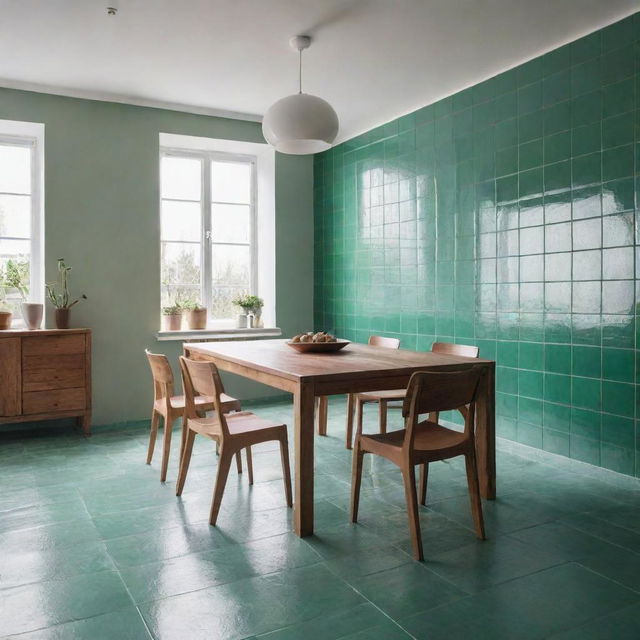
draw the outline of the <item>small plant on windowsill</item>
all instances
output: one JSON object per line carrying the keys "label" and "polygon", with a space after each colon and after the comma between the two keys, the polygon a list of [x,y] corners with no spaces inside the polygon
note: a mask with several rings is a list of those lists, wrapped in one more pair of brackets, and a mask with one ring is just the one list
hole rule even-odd
{"label": "small plant on windowsill", "polygon": [[[262,325],[261,315],[264,302],[260,297],[253,295],[242,295],[232,300],[232,304],[241,307],[244,313],[238,316],[238,328],[257,327]],[[251,324],[249,318],[253,318]]]}
{"label": "small plant on windowsill", "polygon": [[166,306],[162,308],[162,314],[164,322],[164,329],[168,331],[178,331],[181,329],[183,313],[183,309],[180,302],[176,301],[172,305]]}
{"label": "small plant on windowsill", "polygon": [[54,283],[46,284],[45,286],[48,299],[55,308],[55,320],[57,329],[69,329],[69,321],[70,309],[74,306],[81,300],[86,300],[87,296],[83,294],[72,302],[69,290],[69,274],[72,268],[66,265],[63,258],[59,258],[57,262],[58,272],[58,280]]}
{"label": "small plant on windowsill", "polygon": [[31,302],[27,301],[29,296],[29,288],[30,270],[28,260],[8,260],[6,267],[6,280],[9,287],[15,289],[19,293],[22,300],[21,309],[23,318],[26,325],[29,330],[39,329],[41,325],[42,321],[44,305],[41,303]]}
{"label": "small plant on windowsill", "polygon": [[202,330],[206,329],[207,321],[207,311],[206,307],[202,306],[197,299],[190,298],[181,303],[182,308],[187,311],[187,322],[189,330]]}

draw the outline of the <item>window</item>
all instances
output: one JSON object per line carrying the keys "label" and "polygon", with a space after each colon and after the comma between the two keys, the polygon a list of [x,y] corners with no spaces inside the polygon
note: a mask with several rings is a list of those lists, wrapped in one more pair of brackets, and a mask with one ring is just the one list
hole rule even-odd
{"label": "window", "polygon": [[[42,205],[42,146],[44,125],[0,120],[0,273],[4,278],[8,268],[15,267],[21,274],[28,287],[28,300],[34,302],[42,302],[44,293],[42,231],[43,224]],[[6,286],[3,281],[2,293],[6,304],[14,314],[13,326],[23,325],[20,312],[21,294],[17,289]]]}
{"label": "window", "polygon": [[194,299],[206,307],[213,322],[229,320],[237,313],[231,301],[240,294],[257,293],[256,213],[256,160],[254,156],[225,153],[162,149],[161,156],[160,189],[161,193],[161,274],[162,288],[161,299],[163,307]]}

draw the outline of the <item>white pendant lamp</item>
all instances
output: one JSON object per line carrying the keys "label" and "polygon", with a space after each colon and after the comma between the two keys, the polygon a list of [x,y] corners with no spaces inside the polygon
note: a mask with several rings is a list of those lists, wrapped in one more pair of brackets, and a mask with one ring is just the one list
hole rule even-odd
{"label": "white pendant lamp", "polygon": [[339,125],[337,114],[330,104],[321,98],[302,92],[302,51],[310,46],[311,40],[310,36],[295,36],[290,41],[291,47],[299,52],[299,92],[280,99],[267,110],[263,119],[262,128],[265,139],[281,153],[300,155],[317,153],[329,149],[337,136]]}

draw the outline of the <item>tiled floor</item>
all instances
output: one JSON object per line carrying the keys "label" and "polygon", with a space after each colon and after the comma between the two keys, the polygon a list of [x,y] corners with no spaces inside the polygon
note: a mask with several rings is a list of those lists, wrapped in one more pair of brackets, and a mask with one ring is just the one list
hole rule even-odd
{"label": "tiled floor", "polygon": [[[141,425],[98,430],[89,441],[66,429],[0,435],[0,636],[34,639],[231,639],[235,638],[294,639],[498,638],[617,639],[640,637],[640,487],[571,470],[569,462],[544,463],[501,451],[498,457],[499,500],[484,505],[489,540],[477,543],[472,530],[463,469],[458,462],[431,465],[428,508],[421,509],[426,563],[415,563],[410,555],[404,497],[398,471],[379,460],[367,460],[359,525],[348,524],[350,457],[343,444],[344,403],[331,402],[328,438],[316,438],[316,536],[301,541],[291,534],[291,511],[285,508],[278,450],[264,447],[254,453],[255,486],[232,470],[217,529],[207,524],[216,460],[210,441],[198,441],[182,500],[175,497],[177,438],[167,484],[159,484],[158,456],[150,468],[144,464],[147,434]],[[262,415],[277,417],[291,424],[291,406],[281,404],[254,408]]]}

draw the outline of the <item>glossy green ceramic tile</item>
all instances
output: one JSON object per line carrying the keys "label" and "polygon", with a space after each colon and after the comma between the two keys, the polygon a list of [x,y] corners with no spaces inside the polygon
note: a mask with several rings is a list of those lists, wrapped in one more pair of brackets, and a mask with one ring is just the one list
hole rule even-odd
{"label": "glossy green ceramic tile", "polygon": [[[639,70],[636,62],[640,33],[636,15],[315,156],[316,326],[363,342],[371,332],[395,334],[406,348],[428,349],[434,339],[478,344],[483,356],[497,359],[498,412],[502,435],[569,456],[640,475],[640,449],[633,448],[633,465],[629,466],[628,449],[601,439],[600,426],[607,415],[637,420],[635,397],[637,247],[640,237],[636,206],[640,192]],[[540,423],[530,402],[518,407],[518,396],[565,407],[567,416],[576,408],[575,433],[543,411]]]}

